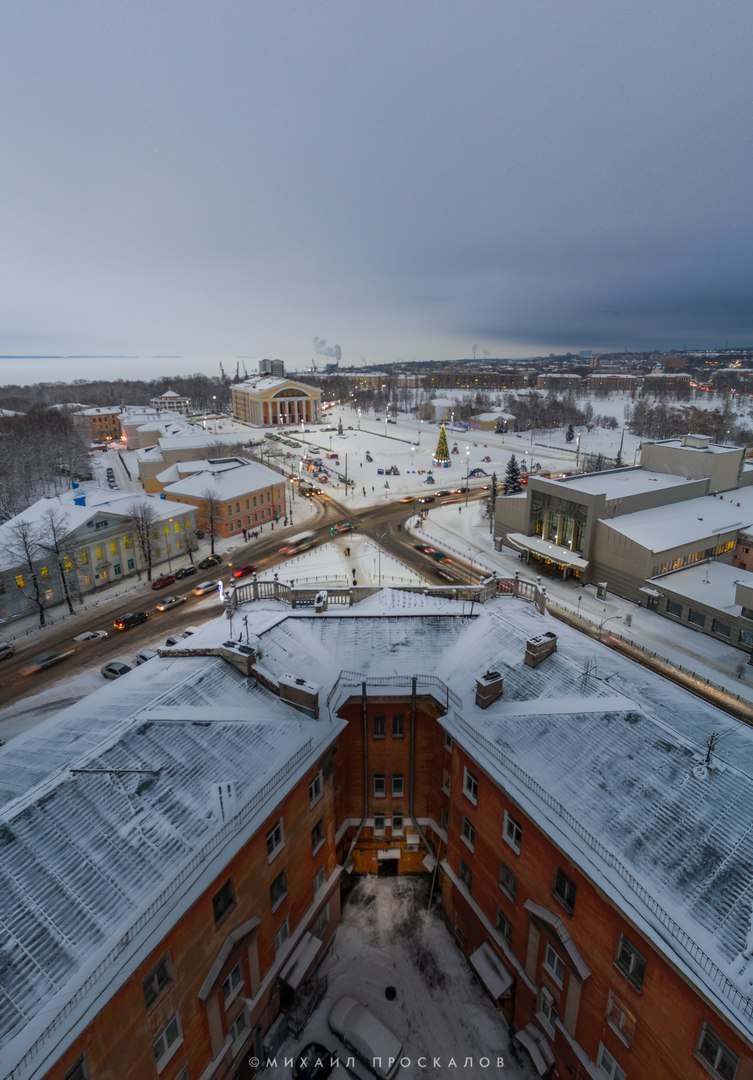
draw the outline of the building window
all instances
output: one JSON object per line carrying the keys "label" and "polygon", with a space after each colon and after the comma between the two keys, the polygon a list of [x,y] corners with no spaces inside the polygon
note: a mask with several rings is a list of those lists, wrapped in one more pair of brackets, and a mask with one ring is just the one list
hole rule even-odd
{"label": "building window", "polygon": [[565,965],[563,961],[550,944],[547,943],[543,963],[545,969],[560,987],[563,985],[565,972]]}
{"label": "building window", "polygon": [[377,835],[384,835],[385,827],[385,814],[376,814],[374,817],[374,833]]}
{"label": "building window", "polygon": [[449,795],[450,791],[450,772],[446,769],[442,769],[442,793]]}
{"label": "building window", "polygon": [[466,887],[469,892],[471,891],[472,883],[472,872],[470,867],[461,859],[459,863],[459,875],[460,879]]}
{"label": "building window", "polygon": [[309,795],[310,803],[312,806],[322,797],[323,791],[323,775],[321,770],[313,779],[309,785]]}
{"label": "building window", "polygon": [[496,918],[496,928],[502,935],[509,945],[512,941],[513,927],[511,922],[502,909],[498,908]]}
{"label": "building window", "polygon": [[731,633],[731,628],[730,624],[724,623],[717,619],[713,619],[712,624],[712,628],[713,632],[730,639]]}
{"label": "building window", "polygon": [[283,947],[289,936],[289,927],[287,918],[286,918],[275,933],[274,938],[274,944],[275,954],[277,954]]}
{"label": "building window", "polygon": [[440,809],[440,828],[446,831],[448,829],[449,821],[449,816],[447,808],[443,805]]}
{"label": "building window", "polygon": [[25,578],[23,574],[20,573],[16,575],[14,579],[16,584],[19,589],[25,588]]}
{"label": "building window", "polygon": [[326,871],[324,865],[317,870],[317,871],[314,877],[313,882],[314,895],[316,895],[324,886],[326,882]]}
{"label": "building window", "polygon": [[386,738],[386,715],[374,715],[373,720],[373,738]]}
{"label": "building window", "polygon": [[272,882],[270,888],[270,900],[273,912],[279,906],[287,895],[287,888],[285,871],[282,871]]}
{"label": "building window", "polygon": [[172,973],[169,955],[163,957],[155,968],[143,982],[143,990],[145,1002],[147,1007],[151,1006],[165,987],[169,985],[172,980]]}
{"label": "building window", "polygon": [[282,819],[280,819],[268,833],[266,837],[266,843],[268,858],[270,862],[276,857],[284,843],[284,832]]}
{"label": "building window", "polygon": [[42,579],[46,579],[50,577],[50,569],[46,566],[42,566],[40,569],[40,575]]}
{"label": "building window", "polygon": [[373,780],[373,791],[374,797],[384,797],[386,793],[385,782],[385,775],[374,775]]}
{"label": "building window", "polygon": [[597,1058],[597,1064],[606,1076],[613,1080],[626,1080],[626,1073],[618,1064],[612,1055],[602,1043],[600,1043]]}
{"label": "building window", "polygon": [[228,911],[232,909],[235,903],[235,895],[232,880],[228,879],[217,893],[213,896],[213,908],[215,925],[219,924]]}
{"label": "building window", "polygon": [[558,1014],[553,996],[545,986],[539,993],[537,1000],[536,1016],[541,1022],[550,1037],[554,1037],[556,1024],[558,1018]]}
{"label": "building window", "polygon": [[608,1023],[628,1048],[632,1045],[636,1023],[635,1017],[610,989],[608,1000],[606,1018]]}
{"label": "building window", "polygon": [[236,1046],[234,1045],[242,1040],[248,1031],[248,1019],[244,1008],[231,1026],[229,1034],[231,1039],[231,1045]]}
{"label": "building window", "polygon": [[731,1051],[705,1022],[702,1027],[696,1052],[696,1056],[709,1067],[713,1075],[724,1080],[732,1080],[736,1077],[739,1060],[736,1054]]}
{"label": "building window", "polygon": [[399,798],[404,796],[404,778],[402,774],[397,774],[392,776],[391,787],[392,797]]}
{"label": "building window", "polygon": [[682,617],[683,607],[681,603],[671,600],[667,601],[666,609],[667,613],[678,617]]}
{"label": "building window", "polygon": [[576,884],[557,866],[555,873],[553,888],[553,895],[568,912],[572,913],[574,909],[575,898],[576,894]]}
{"label": "building window", "polygon": [[329,904],[325,904],[317,917],[315,925],[315,931],[317,936],[320,937],[323,935],[329,924],[330,919]]}
{"label": "building window", "polygon": [[636,949],[625,935],[621,935],[615,960],[615,965],[627,979],[634,989],[641,991],[642,989],[646,965],[646,961],[642,954]]}
{"label": "building window", "polygon": [[519,854],[521,850],[523,830],[521,824],[506,811],[504,813],[503,832],[503,836],[505,840],[514,851]]}
{"label": "building window", "polygon": [[471,821],[464,816],[462,820],[461,835],[462,839],[466,845],[471,851],[475,851],[475,841],[476,831]]}
{"label": "building window", "polygon": [[463,793],[476,805],[478,801],[478,779],[464,766]]}
{"label": "building window", "polygon": [[316,853],[324,842],[323,819],[320,819],[315,825],[311,832],[311,843],[312,855]]}
{"label": "building window", "polygon": [[499,887],[513,902],[515,901],[516,885],[516,876],[508,866],[501,861],[499,873]]}
{"label": "building window", "polygon": [[444,749],[447,751],[451,751],[453,746],[453,742],[451,736],[445,731],[444,740]]}
{"label": "building window", "polygon": [[403,738],[405,733],[404,726],[404,714],[392,714],[392,738]]}
{"label": "building window", "polygon": [[240,963],[237,963],[230,972],[223,982],[222,987],[223,999],[225,1010],[234,1001],[243,985],[243,978]]}
{"label": "building window", "polygon": [[153,1041],[153,1051],[158,1071],[162,1069],[171,1058],[182,1042],[182,1034],[179,1016],[175,1013]]}
{"label": "building window", "polygon": [[392,832],[397,835],[402,834],[403,830],[403,815],[399,814],[395,814],[392,818]]}
{"label": "building window", "polygon": [[706,622],[706,617],[704,613],[689,608],[688,617],[688,622],[699,626],[700,627],[704,627]]}

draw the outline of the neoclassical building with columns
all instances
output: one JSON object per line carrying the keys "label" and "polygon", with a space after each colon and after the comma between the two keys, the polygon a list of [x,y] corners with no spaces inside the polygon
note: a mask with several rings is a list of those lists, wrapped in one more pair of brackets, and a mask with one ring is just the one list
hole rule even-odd
{"label": "neoclassical building with columns", "polygon": [[321,422],[321,393],[318,388],[287,378],[264,377],[247,381],[231,388],[232,412],[234,418],[261,427],[284,427],[303,424],[316,424]]}

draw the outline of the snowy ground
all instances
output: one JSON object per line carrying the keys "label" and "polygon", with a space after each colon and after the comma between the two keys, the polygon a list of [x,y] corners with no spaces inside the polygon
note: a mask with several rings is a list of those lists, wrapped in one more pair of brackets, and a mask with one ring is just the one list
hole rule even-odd
{"label": "snowy ground", "polygon": [[[537,1076],[524,1052],[512,1047],[506,1024],[473,974],[434,906],[428,911],[430,879],[410,877],[380,879],[372,876],[358,879],[343,910],[342,920],[321,970],[328,977],[328,990],[299,1038],[286,1042],[278,1053],[278,1060],[292,1056],[308,1042],[315,1041],[340,1054],[344,1063],[349,1055],[327,1027],[327,1015],[338,998],[347,993],[362,1001],[402,1042],[404,1055],[412,1061],[398,1072],[400,1080],[443,1076],[466,1077],[494,1074],[508,1080],[532,1080]],[[476,1064],[482,1057],[490,1057],[493,1067],[462,1068],[465,1060],[471,1056]],[[263,1074],[278,1077],[290,1075],[280,1066]],[[358,1064],[353,1072],[363,1079],[370,1075]],[[397,991],[394,1000],[388,1000],[384,991],[391,986]],[[428,1068],[420,1068],[415,1062],[422,1056],[428,1057]],[[442,1059],[442,1067],[435,1069],[430,1065],[434,1057]],[[498,1057],[504,1058],[504,1069],[495,1068]],[[456,1059],[458,1067],[447,1066],[450,1059]]]}

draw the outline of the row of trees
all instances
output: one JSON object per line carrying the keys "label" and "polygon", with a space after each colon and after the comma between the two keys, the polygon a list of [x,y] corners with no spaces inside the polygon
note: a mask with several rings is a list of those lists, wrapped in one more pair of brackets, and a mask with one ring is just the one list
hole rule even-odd
{"label": "row of trees", "polygon": [[196,373],[191,375],[163,376],[152,380],[126,379],[104,379],[65,381],[24,386],[16,385],[0,386],[0,408],[28,413],[32,410],[71,403],[87,406],[147,405],[152,398],[160,396],[169,390],[190,398],[197,413],[213,411],[215,404],[227,406],[229,397],[227,389],[230,379]]}
{"label": "row of trees", "polygon": [[717,442],[733,442],[739,445],[750,445],[753,441],[753,429],[738,417],[730,400],[725,400],[718,409],[700,409],[694,406],[674,406],[664,400],[651,401],[644,398],[636,401],[634,406],[626,413],[626,424],[634,434],[641,438],[660,439],[670,438],[681,432],[695,431],[710,435]]}
{"label": "row of trees", "polygon": [[91,476],[88,450],[75,430],[70,416],[64,411],[35,407],[23,416],[0,417],[0,520],[7,520],[41,497],[58,493],[68,488],[72,479]]}

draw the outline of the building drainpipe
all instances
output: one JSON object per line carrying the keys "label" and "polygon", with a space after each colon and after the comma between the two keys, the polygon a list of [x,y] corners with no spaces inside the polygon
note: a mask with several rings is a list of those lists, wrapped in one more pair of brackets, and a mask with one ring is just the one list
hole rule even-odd
{"label": "building drainpipe", "polygon": [[414,810],[414,784],[415,762],[415,725],[417,706],[417,677],[412,676],[410,727],[410,783],[409,814],[412,821],[421,838],[427,852],[431,853],[432,849],[415,817]]}
{"label": "building drainpipe", "polygon": [[368,728],[367,693],[365,680],[362,684],[362,717],[363,739],[363,769],[364,773],[363,784],[363,814],[355,835],[349,847],[345,861],[347,872],[347,864],[362,832],[368,815]]}

